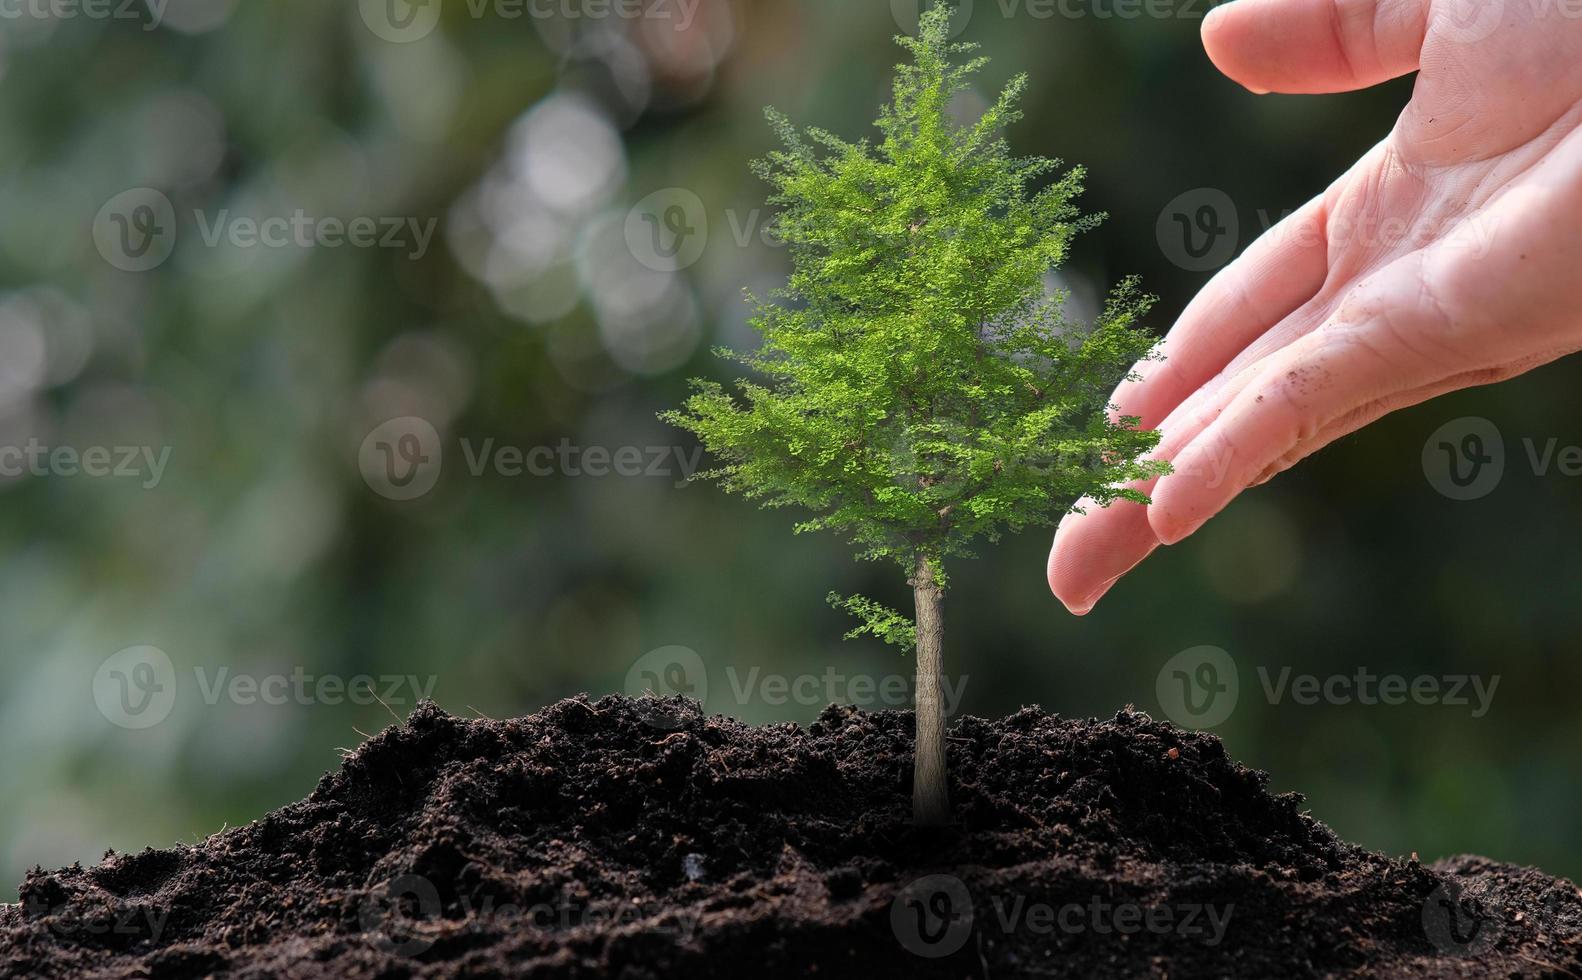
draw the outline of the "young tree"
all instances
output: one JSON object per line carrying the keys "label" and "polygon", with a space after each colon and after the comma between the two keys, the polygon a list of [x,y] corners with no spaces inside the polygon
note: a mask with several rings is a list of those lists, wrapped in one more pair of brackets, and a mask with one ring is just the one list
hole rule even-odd
{"label": "young tree", "polygon": [[1103,217],[1082,215],[1072,203],[1082,188],[1080,168],[1056,177],[1058,161],[1013,157],[1001,132],[1016,119],[1026,77],[1015,78],[975,123],[955,122],[950,103],[987,59],[953,60],[977,46],[949,42],[949,8],[941,3],[922,16],[918,37],[897,37],[913,61],[898,67],[892,102],[881,110],[878,145],[848,142],[817,128],[802,134],[773,109],[767,114],[786,147],[755,163],[753,170],[772,185],[777,228],[792,261],[790,281],[767,302],[752,299],[763,347],[752,355],[720,351],[762,376],[727,389],[699,380],[683,409],[662,417],[693,432],[723,465],[703,475],[768,506],[798,505],[814,514],[796,528],[848,534],[863,558],[895,560],[913,589],[916,622],[865,597],[829,598],[861,619],[848,638],[868,633],[916,653],[914,820],[923,826],[949,823],[941,685],[946,557],[968,555],[974,542],[1031,525],[1053,524],[1085,494],[1103,506],[1118,498],[1146,500],[1120,484],[1163,472],[1165,465],[1140,458],[1158,442],[1132,418],[1112,418],[1106,397],[1152,344],[1135,323],[1152,302],[1131,279],[1119,285],[1094,324],[1070,324],[1047,277],[1064,259],[1073,237]]}

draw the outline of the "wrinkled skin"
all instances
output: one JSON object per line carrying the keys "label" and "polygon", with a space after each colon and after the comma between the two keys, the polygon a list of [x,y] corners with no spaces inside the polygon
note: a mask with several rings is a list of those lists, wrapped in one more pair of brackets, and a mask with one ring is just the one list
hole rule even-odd
{"label": "wrinkled skin", "polygon": [[1163,433],[1156,457],[1172,461],[1177,472],[1138,487],[1153,498],[1149,506],[1124,502],[1067,516],[1057,532],[1046,569],[1051,589],[1073,613],[1082,614],[1160,544],[1173,544],[1192,534],[1236,497],[1333,441],[1391,412],[1453,390],[1504,380],[1582,348],[1582,3],[1572,0],[1237,0],[1205,18],[1202,40],[1218,69],[1255,93],[1316,94],[1360,89],[1418,70],[1413,96],[1391,133],[1324,193],[1265,234],[1202,290],[1161,344],[1165,360],[1144,362],[1113,398],[1120,411]]}

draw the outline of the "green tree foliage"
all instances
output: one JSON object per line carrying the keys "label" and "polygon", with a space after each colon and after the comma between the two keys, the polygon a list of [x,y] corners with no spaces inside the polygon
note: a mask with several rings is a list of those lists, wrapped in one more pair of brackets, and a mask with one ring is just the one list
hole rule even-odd
{"label": "green tree foliage", "polygon": [[797,530],[830,529],[850,536],[866,557],[894,557],[909,574],[918,559],[967,554],[974,540],[1056,521],[1083,494],[1100,502],[1142,496],[1114,485],[1159,472],[1159,465],[1138,460],[1158,438],[1106,413],[1106,397],[1152,342],[1135,324],[1150,302],[1130,279],[1117,287],[1096,323],[1082,327],[1064,320],[1061,296],[1046,289],[1046,276],[1064,260],[1072,238],[1101,216],[1082,216],[1074,205],[1084,173],[1076,168],[1034,191],[1059,162],[1013,157],[1001,131],[1016,119],[1026,76],[1016,78],[975,124],[958,126],[949,115],[950,102],[987,59],[952,64],[951,56],[976,46],[947,43],[945,15],[938,8],[923,17],[919,38],[897,38],[916,60],[899,68],[892,102],[879,118],[880,144],[852,143],[815,128],[802,136],[777,112],[768,114],[787,146],[754,166],[776,189],[777,226],[795,266],[788,285],[758,307],[753,324],[764,345],[753,355],[721,351],[769,380],[740,382],[736,394],[706,380],[669,420],[692,430],[724,465],[703,475],[770,506],[799,505],[816,514]]}
{"label": "green tree foliage", "polygon": [[[916,589],[924,578],[933,602],[946,588],[942,563],[1008,531],[1054,523],[1085,494],[1104,506],[1116,498],[1145,499],[1118,484],[1160,473],[1164,466],[1141,458],[1158,440],[1131,418],[1112,418],[1107,396],[1153,342],[1136,324],[1151,302],[1131,279],[1117,286],[1094,324],[1069,323],[1048,277],[1063,261],[1075,235],[1102,220],[1075,207],[1084,173],[1048,159],[1013,157],[1003,131],[1017,120],[1026,77],[1016,77],[975,122],[955,120],[951,104],[987,59],[959,59],[977,46],[949,42],[949,9],[941,5],[923,15],[918,38],[897,37],[913,60],[898,67],[892,101],[881,110],[878,142],[849,142],[819,128],[801,132],[773,109],[767,114],[785,146],[753,166],[772,185],[777,227],[794,265],[788,284],[765,301],[750,297],[763,346],[754,353],[719,352],[757,374],[731,388],[701,380],[681,410],[663,417],[694,432],[722,465],[703,475],[770,507],[795,505],[812,513],[797,530],[830,530],[850,537],[863,558],[896,560]],[[906,647],[921,642],[906,618],[868,599],[831,600],[862,618],[865,632]]]}

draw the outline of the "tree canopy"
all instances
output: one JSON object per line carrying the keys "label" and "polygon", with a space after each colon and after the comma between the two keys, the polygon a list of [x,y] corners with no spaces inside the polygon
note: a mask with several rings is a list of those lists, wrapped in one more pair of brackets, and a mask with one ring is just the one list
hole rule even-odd
{"label": "tree canopy", "polygon": [[[788,283],[765,300],[750,296],[762,345],[755,353],[719,352],[757,374],[733,387],[700,380],[682,410],[664,417],[694,432],[721,464],[703,475],[768,506],[796,505],[813,513],[797,530],[828,530],[847,535],[865,558],[894,558],[910,573],[921,559],[933,565],[1011,530],[1054,523],[1085,494],[1101,504],[1142,496],[1119,485],[1160,472],[1164,466],[1141,458],[1158,440],[1131,418],[1112,418],[1107,397],[1153,343],[1137,323],[1152,302],[1131,279],[1116,287],[1093,324],[1071,323],[1064,316],[1065,294],[1049,285],[1076,235],[1103,218],[1077,209],[1084,171],[1045,158],[1013,156],[1003,132],[1017,119],[1026,76],[1015,77],[976,121],[957,121],[952,108],[987,59],[968,56],[977,46],[950,42],[947,7],[925,12],[917,37],[897,37],[913,60],[898,67],[892,99],[880,112],[877,142],[851,142],[818,128],[800,131],[774,109],[767,113],[785,147],[754,163],[754,171],[771,185],[776,227],[793,263]],[[911,640],[904,618],[860,597],[842,603],[866,622],[861,629],[906,646]]]}

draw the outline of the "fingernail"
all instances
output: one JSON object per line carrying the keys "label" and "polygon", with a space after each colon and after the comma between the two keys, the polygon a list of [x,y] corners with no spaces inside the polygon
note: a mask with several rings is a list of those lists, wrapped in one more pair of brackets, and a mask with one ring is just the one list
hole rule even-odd
{"label": "fingernail", "polygon": [[1173,546],[1195,533],[1205,524],[1207,519],[1204,519],[1188,525],[1179,531],[1160,536],[1161,543],[1167,546]]}
{"label": "fingernail", "polygon": [[1119,580],[1119,575],[1107,581],[1096,590],[1083,599],[1072,611],[1077,615],[1084,615],[1091,611],[1097,603]]}

